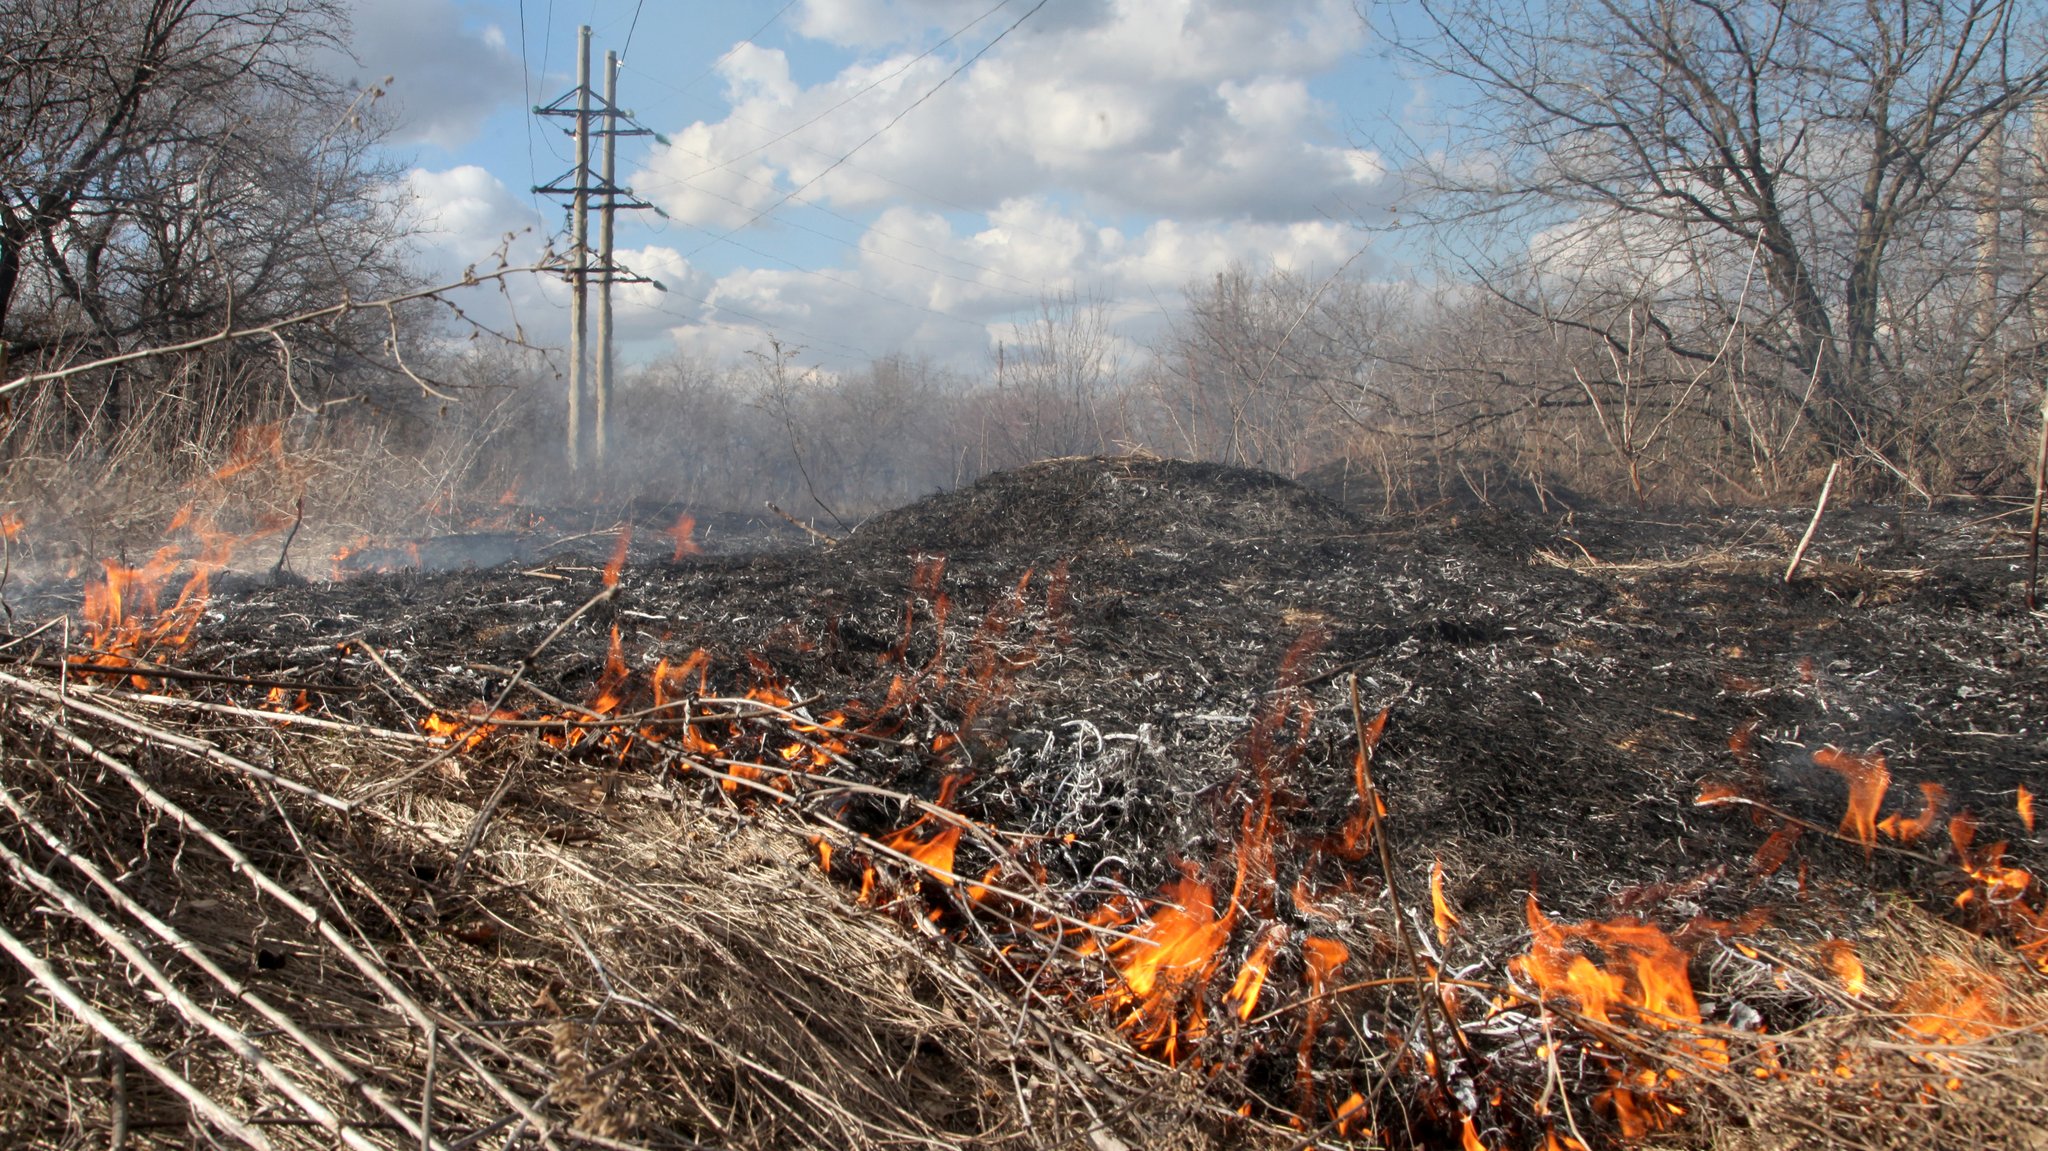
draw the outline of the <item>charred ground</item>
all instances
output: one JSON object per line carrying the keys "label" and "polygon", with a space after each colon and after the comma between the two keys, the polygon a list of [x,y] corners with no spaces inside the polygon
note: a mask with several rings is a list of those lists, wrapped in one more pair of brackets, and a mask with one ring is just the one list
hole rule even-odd
{"label": "charred ground", "polygon": [[[533,677],[564,699],[583,700],[601,673],[612,624],[639,668],[703,647],[719,681],[743,685],[757,656],[804,701],[881,703],[893,676],[932,657],[931,591],[912,588],[918,566],[940,556],[955,626],[976,627],[1032,574],[1010,656],[1025,662],[976,718],[966,762],[904,763],[893,784],[932,790],[941,771],[973,770],[961,809],[1000,825],[1084,837],[1086,850],[1122,860],[1142,888],[1181,858],[1199,858],[1243,788],[1239,743],[1280,684],[1282,658],[1300,640],[1318,718],[1288,790],[1307,828],[1339,821],[1350,798],[1348,676],[1357,673],[1367,706],[1393,711],[1380,772],[1403,846],[1445,859],[1455,897],[1477,914],[1513,912],[1531,881],[1564,911],[1598,913],[1618,888],[1673,882],[1746,859],[1760,837],[1747,820],[1693,807],[1703,779],[1731,779],[1821,824],[1841,819],[1845,784],[1810,758],[1823,744],[1886,754],[1899,789],[1930,780],[1988,820],[1987,833],[2025,843],[2012,809],[2016,787],[2045,785],[2048,642],[2018,603],[2016,523],[1981,510],[1837,509],[1825,519],[1815,554],[1789,586],[1781,575],[1805,514],[1737,511],[1675,517],[1594,508],[1544,513],[1475,508],[1391,521],[1366,519],[1280,477],[1221,466],[1132,459],[1066,459],[1007,473],[866,522],[842,542],[666,562],[666,542],[644,531],[616,600],[550,646]],[[610,540],[598,539],[536,567],[362,577],[342,585],[251,591],[226,606],[194,661],[289,678],[336,658],[336,642],[362,636],[442,704],[490,698],[508,669],[593,588]],[[1732,755],[1730,734],[1756,722],[1754,753]],[[1064,568],[1063,604],[1048,609],[1044,587]],[[1832,864],[1860,872],[1860,853],[1842,850]],[[892,662],[915,602],[907,651]],[[1060,631],[1034,648],[1026,632]]]}
{"label": "charred ground", "polygon": [[[452,1026],[500,1028],[462,1041],[513,1069],[578,1130],[680,1146],[912,1146],[933,1138],[1015,1146],[1295,1146],[1297,1115],[1326,1123],[1308,1137],[1410,1145],[1540,1146],[1559,1133],[1551,1085],[1580,1096],[1579,1132],[1602,1144],[1631,1128],[1615,1097],[1628,1037],[1589,1024],[1565,1070],[1528,1003],[1492,993],[1530,942],[1529,893],[1558,921],[1639,916],[1685,942],[1711,1043],[1746,1042],[1738,1076],[1694,1063],[1657,1126],[1684,1145],[1783,1146],[1786,1129],[1888,1145],[1978,1145],[2041,1132],[2038,1043],[1973,1062],[1982,1090],[1937,1096],[1950,1056],[1887,1056],[1896,1088],[1833,1078],[1832,1047],[1796,1076],[1775,1074],[1782,1055],[1838,1026],[1897,1048],[1892,1015],[1940,973],[1935,918],[1984,929],[1951,904],[1969,882],[1943,849],[1831,838],[1849,800],[1846,776],[1815,761],[1824,746],[1886,759],[1894,782],[1883,813],[1913,814],[1915,783],[1936,783],[2037,874],[2039,845],[2014,809],[2021,788],[2047,791],[2042,625],[2018,606],[2019,537],[1998,509],[1835,508],[1796,580],[1783,570],[1807,513],[1467,507],[1376,519],[1267,473],[1150,458],[1046,461],[880,516],[827,545],[776,521],[722,520],[706,553],[676,559],[669,508],[643,509],[611,594],[601,589],[619,532],[527,533],[506,567],[242,588],[216,598],[179,667],[329,688],[306,705],[373,735],[287,738],[260,713],[195,712],[180,730],[367,805],[335,817],[179,761],[176,741],[116,725],[95,745],[48,724],[32,683],[17,684],[23,792],[132,859],[172,910],[241,880],[195,869],[155,800],[128,798],[82,750],[131,754],[225,821],[258,862],[310,892],[332,871],[356,886],[328,898]],[[1246,900],[1215,967],[1207,1034],[1186,1036],[1175,1071],[1088,1040],[1117,1022],[1116,978],[1061,964],[1043,926],[990,919],[915,871],[861,909],[864,857],[917,817],[913,796],[975,821],[952,867],[970,877],[1025,844],[1042,907],[1080,919],[1122,900],[1135,912],[1179,876]],[[626,749],[588,733],[549,752],[512,726],[453,756],[412,734],[429,711],[458,721],[486,700],[559,716],[612,690],[628,712],[653,702],[655,669],[702,650],[707,707],[757,688],[868,733],[827,772],[868,789],[824,789],[787,806],[701,781],[672,743]],[[259,971],[271,955],[312,1005],[358,1027],[377,990],[329,976],[333,945],[254,902],[209,910],[206,936]],[[1306,942],[1275,952],[1273,1007],[1241,1026],[1220,1009],[1224,983],[1264,939],[1342,938],[1352,958],[1341,1017],[1317,1016]],[[1395,927],[1376,860],[1332,848],[1358,814],[1353,676],[1366,714],[1389,712],[1374,764],[1409,924]],[[1475,981],[1428,1064],[1409,1046],[1435,1027],[1404,980],[1410,938],[1433,970]],[[1825,975],[1837,939],[1902,972],[1858,1009]],[[480,1080],[440,1112],[452,1138],[490,1129],[500,1103]],[[414,1047],[360,1052],[406,1093],[432,1093]],[[725,757],[764,760],[806,727],[792,719],[771,736],[734,727]],[[2039,988],[1994,930],[1990,956],[2016,1005]],[[684,1038],[601,1030],[621,1001]],[[1073,1031],[1017,1045],[1034,1010],[1080,1018]],[[1437,864],[1457,928],[1434,934],[1426,895]],[[1363,1095],[1373,1134],[1340,1123],[1345,1094]],[[1703,786],[1723,784],[1756,804],[1698,805]],[[155,1009],[109,981],[103,996],[146,1019]],[[258,689],[228,686],[212,705],[263,706]],[[10,1128],[99,1122],[78,1107]],[[94,1098],[103,1070],[55,1074]],[[1792,848],[1776,867],[1754,862],[1767,841]],[[692,1109],[675,1092],[726,1078]],[[1255,829],[1270,842],[1270,863],[1247,862]],[[826,880],[804,836],[835,849]],[[19,606],[59,611],[58,591]],[[634,1001],[612,983],[651,980]],[[1745,1096],[1755,1070],[1774,1096]]]}

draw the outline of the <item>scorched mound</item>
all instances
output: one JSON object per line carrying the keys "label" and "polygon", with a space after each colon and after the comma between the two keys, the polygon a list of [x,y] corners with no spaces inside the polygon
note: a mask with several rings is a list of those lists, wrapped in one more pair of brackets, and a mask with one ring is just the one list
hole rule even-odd
{"label": "scorched mound", "polygon": [[1258,539],[1311,539],[1360,531],[1358,522],[1336,504],[1280,476],[1244,468],[1141,457],[1083,457],[1052,460],[988,476],[971,486],[880,515],[860,527],[847,542],[855,551],[878,556],[893,553],[1000,553],[1013,559],[1057,557],[1109,548],[1184,548]]}

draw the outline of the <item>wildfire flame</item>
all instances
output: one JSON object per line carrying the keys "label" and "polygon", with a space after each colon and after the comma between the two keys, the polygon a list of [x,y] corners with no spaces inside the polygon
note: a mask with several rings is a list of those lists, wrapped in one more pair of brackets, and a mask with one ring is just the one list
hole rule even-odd
{"label": "wildfire flame", "polygon": [[631,525],[627,524],[621,527],[618,533],[613,553],[603,572],[603,586],[607,588],[617,587],[626,561],[632,533]]}
{"label": "wildfire flame", "polygon": [[1914,844],[1935,825],[1947,800],[1947,790],[1937,783],[1924,782],[1919,785],[1923,795],[1923,808],[1920,815],[1909,818],[1897,813],[1887,817],[1878,826],[1878,830],[1903,844]]}
{"label": "wildfire flame", "polygon": [[664,534],[674,541],[673,562],[678,562],[686,555],[700,554],[701,550],[694,537],[696,523],[693,516],[684,513]]}
{"label": "wildfire flame", "polygon": [[[1702,1021],[1689,976],[1689,955],[1655,925],[1630,917],[1577,925],[1556,923],[1543,915],[1532,892],[1526,903],[1526,915],[1532,934],[1531,952],[1510,962],[1510,971],[1534,983],[1545,996],[1563,996],[1575,1002],[1581,1015],[1600,1024],[1615,1025],[1622,1011],[1661,1030],[1678,1033],[1697,1029]],[[1625,1137],[1636,1138],[1661,1127],[1672,1105],[1659,1100],[1655,1089],[1660,1079],[1653,1069],[1630,1074],[1625,1066],[1615,1066],[1616,1084],[1598,1098],[1613,1111]],[[1696,1034],[1674,1041],[1677,1047],[1703,1063],[1727,1063],[1726,1040]],[[1605,965],[1597,965],[1581,949],[1593,948],[1605,956]]]}
{"label": "wildfire flame", "polygon": [[1865,968],[1849,941],[1838,939],[1828,939],[1822,945],[1822,957],[1827,967],[1836,977],[1848,993],[1859,996],[1865,994],[1867,987],[1867,976]]}
{"label": "wildfire flame", "polygon": [[1888,788],[1890,777],[1882,755],[1859,756],[1844,752],[1832,745],[1814,751],[1812,757],[1815,764],[1840,773],[1847,783],[1849,791],[1847,806],[1840,828],[1841,833],[1852,837],[1866,847],[1866,853],[1873,849],[1876,841],[1876,814]]}
{"label": "wildfire flame", "polygon": [[1995,975],[1937,955],[1926,960],[1930,974],[1905,988],[1892,1010],[1904,1017],[1899,1028],[1902,1036],[1927,1044],[1956,1044],[1976,1042],[2012,1025],[2005,1001],[2005,986]]}
{"label": "wildfire flame", "polygon": [[1276,953],[1289,937],[1285,925],[1273,924],[1266,928],[1240,968],[1231,988],[1225,997],[1226,1004],[1233,1004],[1240,1019],[1248,1021],[1255,1012],[1258,998],[1265,982]]}
{"label": "wildfire flame", "polygon": [[1312,1059],[1315,1035],[1330,1011],[1326,993],[1337,972],[1350,958],[1349,948],[1337,940],[1311,936],[1303,939],[1301,947],[1308,999],[1297,1057],[1297,1076],[1301,1100],[1300,1113],[1306,1115],[1314,1113],[1315,1094]]}
{"label": "wildfire flame", "polygon": [[1447,903],[1443,891],[1444,874],[1441,859],[1437,858],[1432,864],[1430,887],[1433,909],[1433,918],[1440,944],[1448,947],[1454,929],[1460,924],[1460,919]]}
{"label": "wildfire flame", "polygon": [[1095,999],[1098,1005],[1122,1015],[1118,1024],[1141,1049],[1155,1052],[1170,1063],[1178,1060],[1183,1045],[1206,1032],[1206,1017],[1201,995],[1214,973],[1236,917],[1235,907],[1218,916],[1213,888],[1189,874],[1167,885],[1149,920],[1107,948],[1118,969],[1119,980]]}

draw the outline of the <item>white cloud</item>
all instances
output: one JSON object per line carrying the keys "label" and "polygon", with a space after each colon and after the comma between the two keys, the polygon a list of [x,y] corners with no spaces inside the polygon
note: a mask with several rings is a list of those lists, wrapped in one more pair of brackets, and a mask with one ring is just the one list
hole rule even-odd
{"label": "white cloud", "polygon": [[487,115],[523,94],[522,63],[509,49],[502,27],[472,22],[456,0],[353,0],[351,49],[355,60],[333,60],[328,70],[363,87],[382,84],[390,76],[386,98],[397,111],[399,138],[453,149],[473,139]]}
{"label": "white cloud", "polygon": [[931,32],[963,24],[988,6],[932,0],[810,0],[797,26],[806,34],[844,44],[890,48],[807,88],[793,83],[782,53],[747,45],[722,62],[731,114],[675,132],[675,147],[657,150],[633,184],[681,221],[731,228],[800,187],[804,198],[855,211],[908,198],[985,209],[1011,197],[1058,190],[1092,197],[1103,209],[1282,221],[1325,212],[1349,216],[1364,207],[1381,175],[1379,162],[1344,145],[1334,111],[1310,95],[1306,79],[1334,67],[1363,42],[1363,26],[1347,0],[1123,0],[1049,7],[913,111],[906,111],[1015,16],[1008,7],[961,40],[919,60]]}
{"label": "white cloud", "polygon": [[408,201],[408,218],[418,232],[420,242],[432,255],[432,262],[443,269],[490,261],[510,240],[519,253],[536,254],[541,242],[533,238],[542,223],[529,202],[516,197],[500,178],[478,165],[462,165],[442,171],[415,168],[406,173],[404,193]]}
{"label": "white cloud", "polygon": [[854,367],[867,358],[907,347],[967,370],[985,365],[997,340],[1013,340],[1017,314],[1034,311],[1042,297],[1062,293],[1105,302],[1122,338],[1141,341],[1155,334],[1185,287],[1236,265],[1284,267],[1312,275],[1334,271],[1365,243],[1357,229],[1333,221],[1188,223],[1161,219],[1133,232],[1094,223],[1084,214],[1039,197],[1021,197],[1000,203],[976,230],[957,230],[942,214],[908,207],[891,208],[874,219],[850,263],[818,273],[745,267],[715,279],[691,322],[675,328],[677,344],[698,354],[725,358],[765,346],[770,334],[805,349],[805,361],[836,369]]}

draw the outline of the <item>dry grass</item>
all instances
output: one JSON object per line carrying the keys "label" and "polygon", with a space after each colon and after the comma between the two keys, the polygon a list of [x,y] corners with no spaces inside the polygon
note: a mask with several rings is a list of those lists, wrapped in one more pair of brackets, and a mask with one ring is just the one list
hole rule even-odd
{"label": "dry grass", "polygon": [[[117,727],[51,706],[32,680],[10,675],[5,710],[5,924],[105,1018],[101,1027],[51,1001],[48,987],[13,981],[2,1000],[9,1041],[0,1046],[0,1136],[12,1147],[183,1145],[194,1138],[191,1097],[207,1098],[272,1146],[335,1146],[337,1122],[365,1146],[578,1145],[673,1147],[1160,1147],[1214,1143],[1220,1112],[1189,1075],[1143,1060],[1048,997],[1021,999],[997,988],[985,957],[928,929],[913,893],[887,908],[861,907],[817,869],[805,826],[791,813],[647,785],[603,795],[525,749],[508,747],[469,767],[472,782],[433,773],[396,797],[339,811],[312,792],[357,794],[424,754],[362,733],[277,728],[262,721],[176,725],[307,786],[297,794],[181,750],[156,720]],[[458,880],[454,866],[501,771],[516,777]],[[191,1085],[184,1101],[122,1051],[123,1036]],[[116,934],[134,942],[133,958],[109,947]]]}

